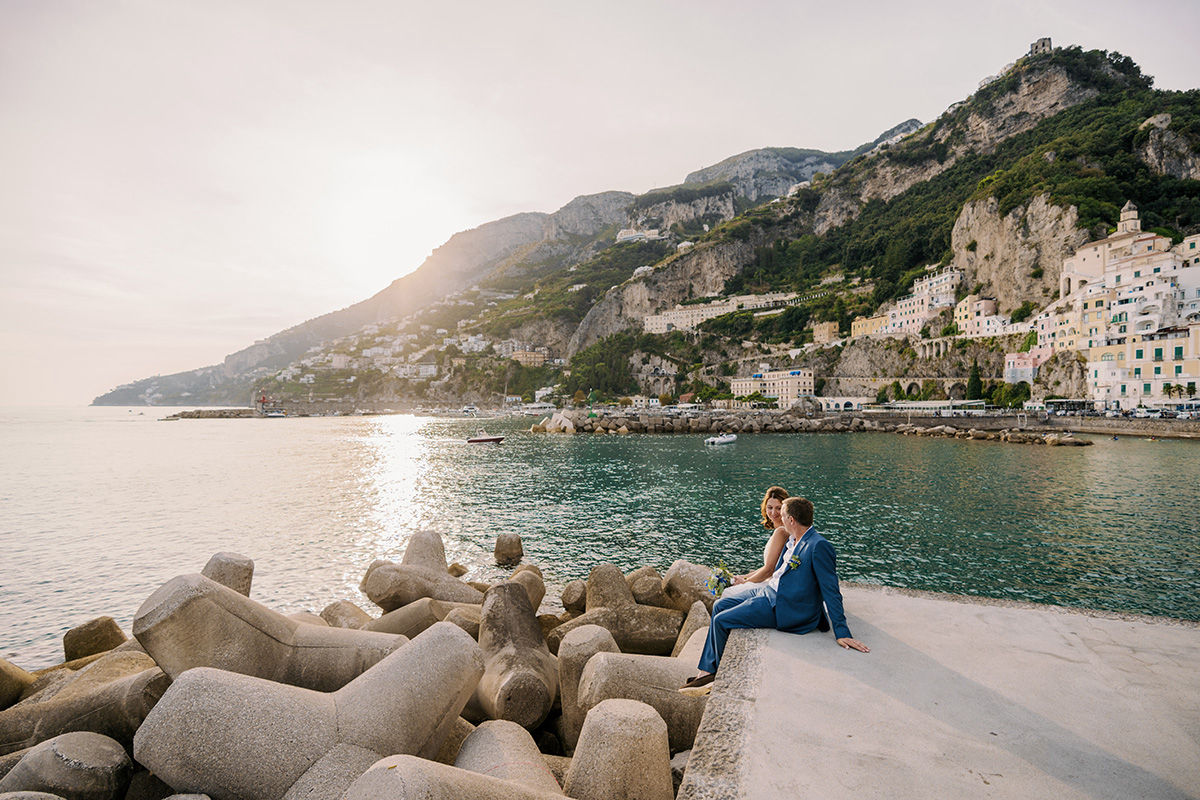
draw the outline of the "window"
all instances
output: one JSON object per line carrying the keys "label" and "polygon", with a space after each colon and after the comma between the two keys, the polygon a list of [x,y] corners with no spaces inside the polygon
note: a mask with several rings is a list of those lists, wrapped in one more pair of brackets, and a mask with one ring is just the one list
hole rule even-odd
{"label": "window", "polygon": [[1099,374],[1099,370],[1094,370],[1094,378],[1098,378]]}
{"label": "window", "polygon": [[1143,394],[1151,394],[1151,383],[1143,383]]}
{"label": "window", "polygon": [[1155,366],[1154,369],[1154,373],[1156,376],[1161,375],[1161,367],[1159,366]]}
{"label": "window", "polygon": [[1174,369],[1174,373],[1177,377],[1178,376],[1182,374],[1182,365],[1175,365]]}
{"label": "window", "polygon": [[1119,274],[1115,276],[1115,280],[1114,282],[1118,284],[1121,282],[1121,277]]}
{"label": "window", "polygon": [[1176,346],[1174,349],[1174,360],[1182,360],[1184,356],[1183,355],[1183,346]]}
{"label": "window", "polygon": [[1156,267],[1153,269],[1153,273],[1159,273],[1161,272],[1161,268],[1160,267]]}
{"label": "window", "polygon": [[1122,395],[1126,394],[1126,385],[1121,383],[1120,388],[1120,392]]}
{"label": "window", "polygon": [[1144,358],[1142,349],[1135,349],[1135,359],[1140,360]]}
{"label": "window", "polygon": [[1135,367],[1134,370],[1134,377],[1140,377],[1141,375],[1141,368],[1139,367]]}
{"label": "window", "polygon": [[1141,271],[1139,270],[1135,270],[1133,275],[1135,278],[1141,276]]}
{"label": "window", "polygon": [[1154,350],[1154,361],[1161,361],[1163,357],[1163,348],[1157,346]]}

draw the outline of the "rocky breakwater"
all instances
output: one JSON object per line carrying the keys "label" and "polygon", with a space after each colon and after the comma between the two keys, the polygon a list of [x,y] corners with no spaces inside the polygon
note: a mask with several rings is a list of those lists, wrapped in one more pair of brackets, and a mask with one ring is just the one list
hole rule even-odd
{"label": "rocky breakwater", "polygon": [[1093,444],[1090,440],[1077,439],[1069,432],[1040,432],[1003,429],[996,431],[981,430],[976,428],[963,429],[950,425],[941,425],[925,427],[908,424],[901,424],[894,427],[894,432],[906,435],[986,441],[997,441],[1015,444],[1034,444],[1052,446],[1089,446]]}
{"label": "rocky breakwater", "polygon": [[[573,581],[548,602],[540,568],[521,562],[507,579],[492,584],[467,580],[461,565],[447,565],[440,534],[427,530],[413,535],[400,564],[376,561],[363,579],[363,592],[377,608],[372,612],[343,598],[317,613],[282,614],[252,599],[253,560],[235,553],[219,553],[198,573],[177,575],[153,592],[137,610],[129,639],[110,616],[72,628],[64,638],[64,664],[34,672],[0,659],[0,797],[85,798],[92,800],[157,800],[179,796],[217,800],[288,800],[292,798],[548,798],[673,800],[707,701],[674,691],[694,672],[711,608],[706,567],[679,560],[663,575],[649,565],[624,575],[614,564],[597,564],[586,581]],[[497,560],[509,565],[519,558],[510,537]]]}

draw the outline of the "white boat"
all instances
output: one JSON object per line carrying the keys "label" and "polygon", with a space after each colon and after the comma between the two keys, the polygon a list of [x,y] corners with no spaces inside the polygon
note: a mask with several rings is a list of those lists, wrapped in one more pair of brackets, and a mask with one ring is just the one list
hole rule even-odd
{"label": "white boat", "polygon": [[736,442],[737,438],[736,434],[732,433],[725,433],[718,435],[709,437],[704,440],[705,445],[721,445],[730,444]]}
{"label": "white boat", "polygon": [[480,429],[476,436],[467,438],[467,443],[478,444],[499,444],[505,437],[502,435],[491,435],[482,429]]}

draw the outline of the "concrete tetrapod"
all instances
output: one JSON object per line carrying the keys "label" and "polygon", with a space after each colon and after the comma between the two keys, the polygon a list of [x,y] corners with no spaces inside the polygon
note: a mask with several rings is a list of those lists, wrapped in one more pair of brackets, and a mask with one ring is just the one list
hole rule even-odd
{"label": "concrete tetrapod", "polygon": [[482,593],[449,574],[441,535],[434,531],[419,531],[412,536],[399,565],[385,561],[376,561],[370,565],[359,588],[386,613],[425,597],[448,601],[478,604],[482,602]]}
{"label": "concrete tetrapod", "polygon": [[363,630],[403,635],[412,638],[446,617],[453,609],[464,608],[479,611],[481,605],[436,600],[429,598],[422,598],[370,621],[363,626]]}
{"label": "concrete tetrapod", "polygon": [[132,763],[123,746],[112,738],[91,732],[72,732],[51,738],[31,749],[0,781],[0,792],[49,792],[77,800],[120,800],[124,797],[132,771]]}
{"label": "concrete tetrapod", "polygon": [[67,662],[112,650],[126,641],[127,637],[111,616],[101,616],[69,630],[63,635],[64,657]]}
{"label": "concrete tetrapod", "polygon": [[684,648],[693,633],[697,630],[707,630],[711,622],[711,616],[702,601],[695,601],[689,610],[670,656],[677,657]]}
{"label": "concrete tetrapod", "polygon": [[439,763],[407,755],[396,755],[382,759],[374,764],[347,789],[341,800],[439,800],[562,800],[562,793],[537,790],[516,782],[507,781]]}
{"label": "concrete tetrapod", "polygon": [[16,702],[27,687],[33,684],[35,680],[35,676],[7,660],[0,658],[0,711]]}
{"label": "concrete tetrapod", "polygon": [[520,784],[534,790],[561,795],[562,791],[529,732],[518,724],[505,720],[495,720],[482,723],[463,741],[455,763],[456,767],[495,778]]}
{"label": "concrete tetrapod", "polygon": [[686,612],[695,601],[703,602],[710,615],[715,598],[707,589],[707,582],[713,573],[710,568],[681,559],[674,562],[663,578],[663,589],[670,607]]}
{"label": "concrete tetrapod", "polygon": [[611,699],[603,702],[589,712],[581,732],[576,753],[569,768],[564,788],[568,796],[577,800],[674,800],[666,724],[654,709],[642,703],[625,699]]}
{"label": "concrete tetrapod", "polygon": [[109,652],[77,672],[64,676],[36,694],[0,712],[0,755],[18,751],[63,733],[74,731],[89,731],[106,735],[127,746],[132,742],[135,731],[166,689],[169,681],[150,656],[136,651]]}
{"label": "concrete tetrapod", "polygon": [[596,624],[609,630],[622,651],[658,655],[668,655],[674,646],[685,616],[681,611],[637,604],[619,568],[611,564],[601,564],[594,568],[589,576],[587,589],[586,612],[556,627],[546,639],[551,652],[557,653],[562,638],[572,630],[587,624]]}
{"label": "concrete tetrapod", "polygon": [[472,721],[480,721],[484,718],[509,720],[527,728],[535,728],[546,718],[558,693],[557,662],[547,648],[541,626],[535,615],[524,586],[518,583],[504,582],[493,587],[486,593],[480,620],[479,643],[486,661],[485,671],[465,716]]}
{"label": "concrete tetrapod", "polygon": [[605,652],[594,654],[585,666],[578,686],[578,707],[585,715],[606,700],[617,698],[639,701],[652,707],[667,725],[671,753],[691,749],[705,709],[707,698],[682,695],[677,689],[696,673],[696,666],[675,658]]}
{"label": "concrete tetrapod", "polygon": [[584,625],[573,630],[564,637],[559,647],[559,683],[562,713],[562,724],[563,744],[570,751],[575,747],[586,713],[578,704],[578,692],[579,682],[586,664],[598,652],[620,652],[612,635],[607,629],[597,625]]}
{"label": "concrete tetrapod", "polygon": [[333,691],[343,686],[406,642],[405,637],[307,624],[289,618],[197,573],[173,578],[153,593],[140,607],[132,625],[135,638],[173,680],[192,667],[211,667],[320,691]]}
{"label": "concrete tetrapod", "polygon": [[218,552],[212,556],[201,571],[202,575],[245,596],[249,597],[253,580],[254,562],[248,556],[231,552]]}
{"label": "concrete tetrapod", "polygon": [[189,670],[178,678],[140,728],[134,740],[134,758],[179,792],[204,792],[215,800],[274,800],[307,797],[337,797],[383,753],[403,753],[434,757],[484,671],[481,649],[465,632],[450,623],[438,623],[337,691],[326,694],[205,667]]}

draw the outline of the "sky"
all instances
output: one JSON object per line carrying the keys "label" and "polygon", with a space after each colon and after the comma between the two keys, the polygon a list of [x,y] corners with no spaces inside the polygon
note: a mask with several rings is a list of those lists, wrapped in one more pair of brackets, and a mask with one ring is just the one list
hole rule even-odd
{"label": "sky", "polygon": [[928,122],[1046,35],[1057,45],[1116,50],[1132,57],[1164,90],[1200,87],[1200,5],[1191,0],[1054,2],[1046,0],[821,3],[688,0],[425,2],[358,0],[0,0],[0,405],[81,405],[124,382],[219,363],[225,355],[305,320],[365,299],[416,267],[452,234],[521,211],[552,212],[578,195],[614,190],[641,192],[682,182],[687,173],[747,150],[772,145],[847,150],[911,116]]}

